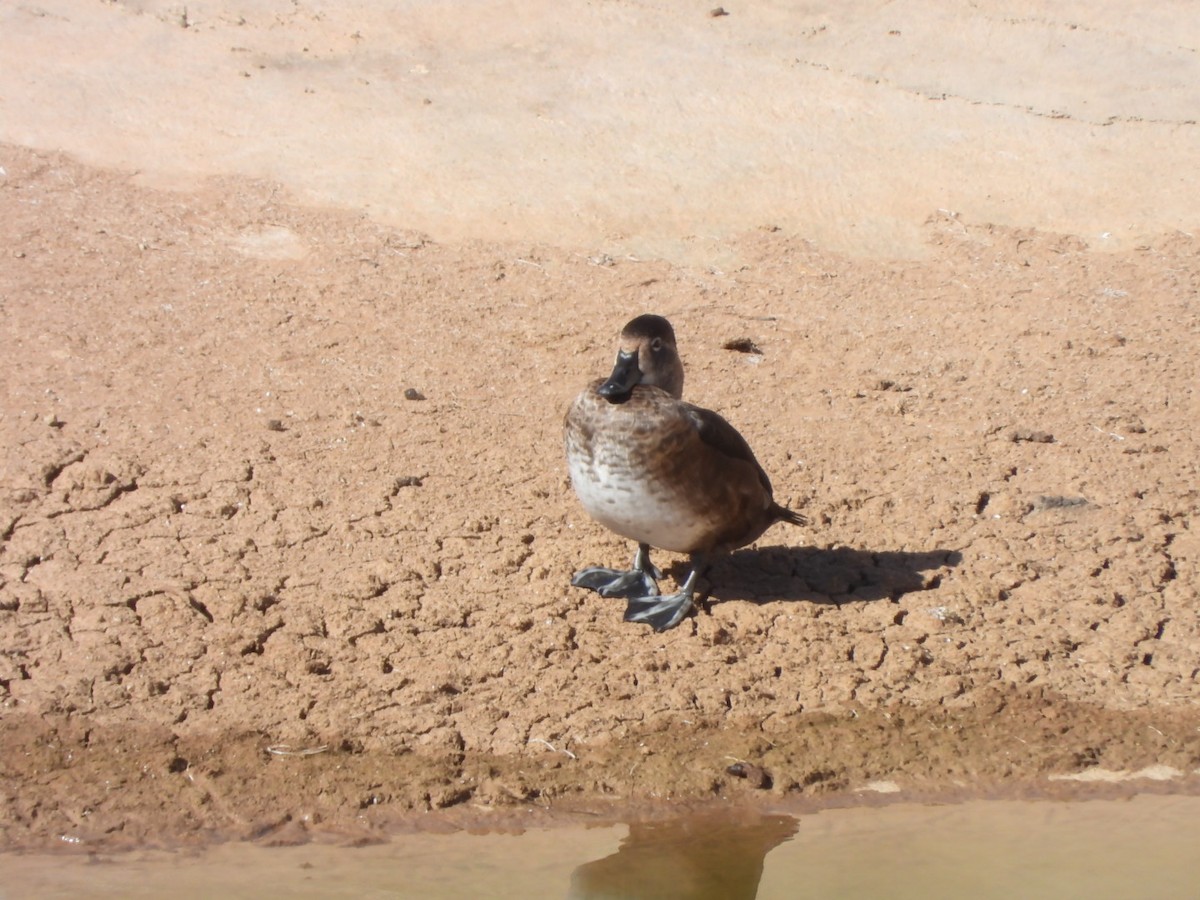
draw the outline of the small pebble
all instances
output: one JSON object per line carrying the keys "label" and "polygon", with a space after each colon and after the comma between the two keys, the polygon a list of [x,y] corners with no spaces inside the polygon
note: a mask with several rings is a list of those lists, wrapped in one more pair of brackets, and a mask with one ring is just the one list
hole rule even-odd
{"label": "small pebble", "polygon": [[1085,497],[1051,495],[1053,496],[1037,496],[1032,503],[1030,511],[1039,512],[1047,510],[1066,509],[1084,507],[1091,505]]}
{"label": "small pebble", "polygon": [[727,774],[746,779],[750,787],[761,790],[769,789],[772,785],[773,781],[769,773],[761,767],[748,762],[740,762],[730,765],[726,770]]}
{"label": "small pebble", "polygon": [[275,419],[271,419],[267,421],[266,426],[268,430],[276,432],[282,432],[286,430],[284,425],[281,420]]}
{"label": "small pebble", "polygon": [[411,401],[424,401],[426,398],[421,392],[414,388],[411,387],[404,390],[404,398]]}
{"label": "small pebble", "polygon": [[1053,435],[1047,432],[1025,429],[1017,429],[1010,433],[1010,440],[1015,443],[1020,442],[1053,443],[1054,439]]}
{"label": "small pebble", "polygon": [[754,341],[747,337],[728,340],[723,345],[723,349],[730,350],[742,353],[762,355],[763,351]]}

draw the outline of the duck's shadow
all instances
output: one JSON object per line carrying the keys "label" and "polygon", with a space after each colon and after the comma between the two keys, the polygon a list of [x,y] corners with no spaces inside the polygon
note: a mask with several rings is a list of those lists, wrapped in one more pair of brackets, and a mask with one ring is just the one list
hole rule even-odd
{"label": "duck's shadow", "polygon": [[[739,600],[763,603],[782,601],[803,601],[836,605],[853,601],[898,600],[905,594],[937,588],[946,570],[960,564],[962,556],[958,551],[941,549],[919,552],[866,550],[848,547],[829,548],[769,546],[737,551],[714,563],[707,573],[704,595],[718,601]],[[671,576],[680,581],[687,573],[686,563],[670,566]]]}

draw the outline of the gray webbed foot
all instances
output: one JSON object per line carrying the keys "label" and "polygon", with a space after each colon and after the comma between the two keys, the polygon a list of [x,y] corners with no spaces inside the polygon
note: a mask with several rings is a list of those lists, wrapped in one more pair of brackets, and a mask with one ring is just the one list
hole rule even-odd
{"label": "gray webbed foot", "polygon": [[662,572],[649,561],[649,546],[641,543],[635,556],[632,569],[627,571],[596,566],[586,568],[575,573],[571,581],[572,586],[589,588],[606,597],[623,597],[621,598],[656,596],[660,593],[656,582],[663,577]]}
{"label": "gray webbed foot", "polygon": [[624,621],[650,624],[656,632],[662,632],[675,627],[680,623],[692,607],[696,583],[701,573],[708,567],[704,556],[694,552],[692,556],[693,569],[678,593],[661,597],[655,595],[628,597]]}
{"label": "gray webbed foot", "polygon": [[589,567],[575,573],[571,581],[572,586],[589,588],[606,597],[658,596],[659,591],[656,582],[648,573],[636,570],[626,571],[601,567]]}
{"label": "gray webbed foot", "polygon": [[677,626],[692,607],[692,591],[682,592],[664,596],[645,596],[628,598],[624,620],[628,622],[637,622],[650,624],[656,632],[662,632]]}

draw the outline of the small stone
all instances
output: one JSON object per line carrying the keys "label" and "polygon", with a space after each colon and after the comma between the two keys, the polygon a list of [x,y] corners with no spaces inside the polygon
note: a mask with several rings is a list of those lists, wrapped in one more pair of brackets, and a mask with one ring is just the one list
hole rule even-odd
{"label": "small stone", "polygon": [[1016,429],[1010,433],[1010,439],[1013,443],[1020,442],[1049,443],[1054,443],[1054,436],[1048,432],[1028,429]]}
{"label": "small stone", "polygon": [[426,399],[425,395],[415,388],[410,387],[404,390],[404,395],[405,399],[411,401],[423,401]]}
{"label": "small stone", "polygon": [[1036,497],[1030,505],[1030,512],[1040,512],[1048,510],[1065,509],[1084,507],[1091,505],[1086,498],[1075,496],[1045,495]]}
{"label": "small stone", "polygon": [[278,419],[271,419],[267,421],[266,426],[268,430],[276,432],[284,432],[286,429],[282,421]]}
{"label": "small stone", "polygon": [[763,351],[754,341],[747,337],[729,340],[723,344],[723,349],[750,354],[762,355]]}
{"label": "small stone", "polygon": [[773,780],[768,772],[761,767],[747,762],[738,762],[727,767],[726,773],[737,777],[746,779],[750,787],[760,790],[768,789],[773,785]]}

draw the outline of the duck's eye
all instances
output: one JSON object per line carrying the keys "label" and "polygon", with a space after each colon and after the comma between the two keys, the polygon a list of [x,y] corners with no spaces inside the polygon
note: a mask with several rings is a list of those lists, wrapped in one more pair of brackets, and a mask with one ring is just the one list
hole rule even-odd
{"label": "duck's eye", "polygon": [[652,340],[651,344],[651,348],[652,352],[658,352],[662,350],[663,344],[662,339],[657,337]]}

